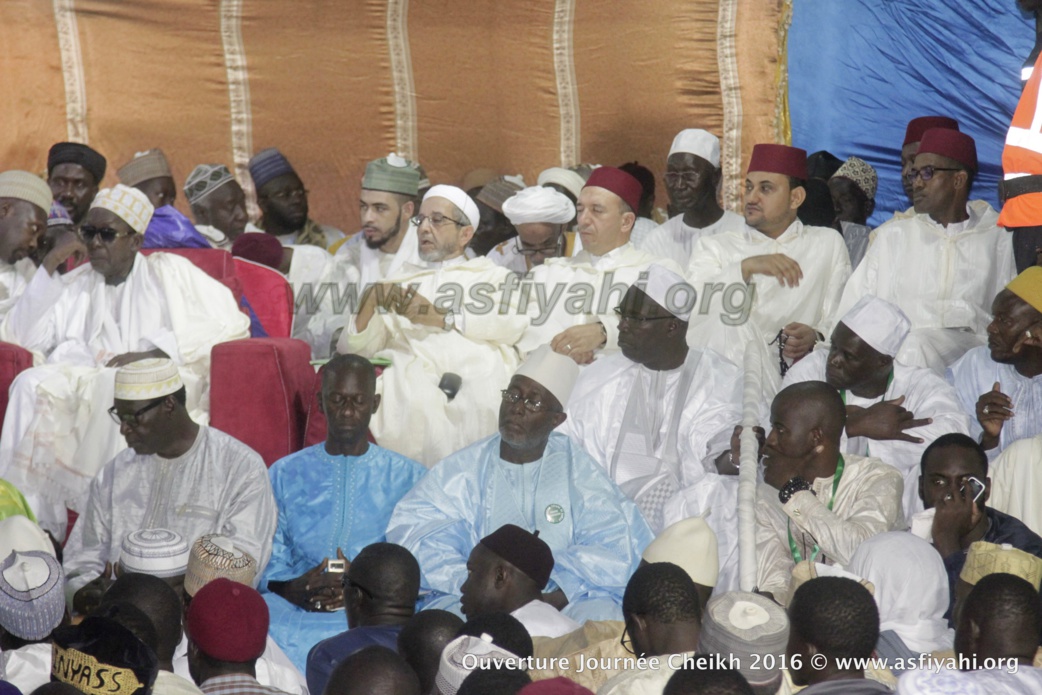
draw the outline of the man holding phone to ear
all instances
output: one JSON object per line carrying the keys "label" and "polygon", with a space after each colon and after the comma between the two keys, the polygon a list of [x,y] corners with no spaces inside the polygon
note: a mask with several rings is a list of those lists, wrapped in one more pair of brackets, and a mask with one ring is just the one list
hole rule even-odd
{"label": "man holding phone to ear", "polygon": [[955,587],[965,562],[968,549],[973,542],[982,540],[993,544],[1005,544],[1042,558],[1042,539],[1018,519],[986,506],[991,487],[986,453],[978,443],[966,435],[954,433],[941,436],[928,447],[922,456],[919,492],[926,510],[912,519],[913,533],[918,525],[917,520],[933,518],[928,538],[942,557],[948,574],[951,603],[946,617],[950,617],[951,605],[954,605]]}

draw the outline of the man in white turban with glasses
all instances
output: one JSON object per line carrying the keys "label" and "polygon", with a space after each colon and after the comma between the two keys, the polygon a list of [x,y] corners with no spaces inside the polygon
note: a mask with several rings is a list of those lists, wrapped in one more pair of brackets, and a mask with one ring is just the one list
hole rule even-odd
{"label": "man in white turban with glasses", "polygon": [[565,194],[548,187],[536,186],[523,189],[504,202],[503,212],[517,231],[517,237],[503,242],[492,249],[487,255],[493,262],[520,274],[526,273],[534,267],[541,265],[546,259],[570,255],[565,231],[567,226],[575,216],[575,207]]}
{"label": "man in white turban with glasses", "polygon": [[377,391],[382,396],[382,406],[374,415],[369,427],[380,445],[430,466],[445,456],[495,431],[501,390],[520,361],[515,345],[528,326],[528,317],[517,310],[517,289],[507,281],[517,277],[485,256],[468,260],[463,253],[479,222],[478,205],[463,191],[455,186],[436,185],[427,192],[415,219],[420,263],[404,263],[400,275],[369,287],[356,314],[348,318],[336,352],[388,359],[392,365],[379,377]]}
{"label": "man in white turban with glasses", "polygon": [[145,194],[122,184],[98,193],[80,229],[91,262],[64,275],[39,272],[0,326],[0,339],[18,344],[33,352],[39,365],[20,374],[13,383],[0,439],[0,475],[13,483],[27,496],[43,527],[62,540],[66,524],[66,506],[80,512],[88,485],[100,468],[126,445],[116,424],[108,417],[116,368],[147,357],[167,357],[178,365],[187,389],[187,407],[197,421],[208,422],[209,359],[212,346],[220,342],[248,337],[249,319],[240,312],[230,291],[180,256],[160,253],[145,257],[138,253],[154,209]]}

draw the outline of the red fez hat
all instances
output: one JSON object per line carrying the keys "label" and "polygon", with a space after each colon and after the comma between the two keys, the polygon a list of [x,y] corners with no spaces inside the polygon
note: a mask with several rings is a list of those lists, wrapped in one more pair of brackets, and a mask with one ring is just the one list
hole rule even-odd
{"label": "red fez hat", "polygon": [[204,654],[218,661],[240,663],[252,661],[261,656],[265,650],[269,623],[269,610],[264,600],[258,592],[250,587],[222,577],[209,582],[195,594],[189,606],[186,629],[190,638]]}
{"label": "red fez hat", "polygon": [[923,116],[910,120],[907,126],[905,137],[902,147],[912,143],[921,142],[926,131],[932,129],[946,129],[955,131],[959,131],[959,126],[957,120],[944,116]]}
{"label": "red fez hat", "polygon": [[763,172],[781,174],[803,180],[808,179],[807,160],[807,154],[804,149],[778,144],[758,144],[754,146],[748,168],[749,172]]}
{"label": "red fez hat", "polygon": [[540,590],[544,589],[548,583],[554,566],[554,561],[551,549],[539,536],[513,524],[506,524],[491,534],[481,539],[480,543],[504,560],[512,564],[534,581]]}
{"label": "red fez hat", "polygon": [[635,213],[638,209],[643,190],[638,180],[628,173],[615,167],[603,166],[594,170],[586,183],[584,187],[598,187],[603,188],[617,195],[632,208]]}
{"label": "red fez hat", "polygon": [[935,128],[926,131],[923,135],[918,149],[917,154],[934,154],[946,157],[960,163],[972,172],[977,172],[978,164],[975,142],[971,136],[955,130],[940,128]]}
{"label": "red fez hat", "polygon": [[277,270],[281,267],[284,249],[281,243],[275,236],[264,233],[243,233],[232,244],[232,255],[262,264]]}
{"label": "red fez hat", "polygon": [[565,677],[557,677],[533,682],[523,687],[518,693],[518,695],[594,695],[592,691]]}

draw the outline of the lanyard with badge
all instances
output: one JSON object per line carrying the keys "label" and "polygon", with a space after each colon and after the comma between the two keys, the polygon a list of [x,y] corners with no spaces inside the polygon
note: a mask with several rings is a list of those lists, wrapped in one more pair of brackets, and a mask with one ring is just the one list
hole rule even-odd
{"label": "lanyard with badge", "polygon": [[[833,508],[837,491],[844,471],[845,465],[844,457],[840,454],[835,473],[831,496],[827,506],[830,512]],[[791,554],[795,562],[799,563],[803,561],[803,557],[798,548],[791,532],[791,519],[787,521],[788,534],[788,538]],[[813,562],[821,551],[816,542],[811,553],[809,560]]]}

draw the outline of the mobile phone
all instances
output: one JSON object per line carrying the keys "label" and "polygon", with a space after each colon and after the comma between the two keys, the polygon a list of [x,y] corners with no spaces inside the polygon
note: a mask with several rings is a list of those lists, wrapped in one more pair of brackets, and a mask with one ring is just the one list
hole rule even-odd
{"label": "mobile phone", "polygon": [[973,476],[967,476],[964,480],[964,484],[960,491],[964,496],[968,487],[973,496],[973,501],[977,502],[984,493],[985,486],[979,479]]}
{"label": "mobile phone", "polygon": [[326,573],[344,573],[346,570],[346,562],[343,560],[329,560],[327,563]]}

